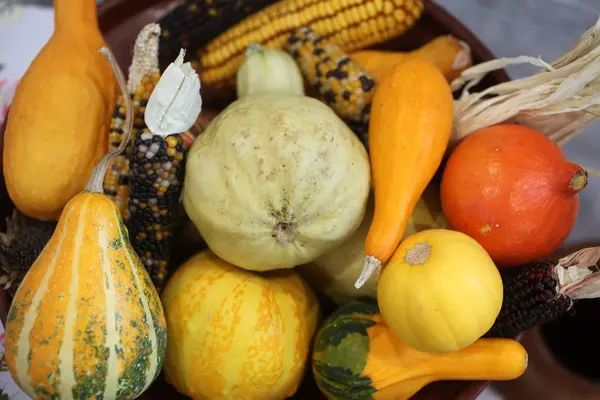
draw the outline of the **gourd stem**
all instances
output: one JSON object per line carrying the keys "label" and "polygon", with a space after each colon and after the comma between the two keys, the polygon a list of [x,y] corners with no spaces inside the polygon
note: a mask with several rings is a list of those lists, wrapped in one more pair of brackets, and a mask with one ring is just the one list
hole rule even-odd
{"label": "gourd stem", "polygon": [[285,244],[293,242],[297,235],[297,231],[294,224],[289,222],[279,222],[275,227],[273,231],[273,235],[276,239],[279,244]]}
{"label": "gourd stem", "polygon": [[252,42],[247,46],[246,51],[246,55],[254,54],[263,52],[264,50],[264,48],[260,43],[256,42]]}
{"label": "gourd stem", "polygon": [[574,174],[570,181],[569,185],[570,189],[577,193],[578,192],[582,190],[587,186],[588,180],[588,175],[587,171],[584,169]]}
{"label": "gourd stem", "polygon": [[368,255],[364,258],[361,272],[357,280],[354,285],[356,289],[360,289],[368,280],[373,274],[381,269],[382,265],[381,261],[375,257],[370,255]]}
{"label": "gourd stem", "polygon": [[126,110],[125,127],[122,140],[118,148],[104,155],[96,165],[93,170],[84,191],[95,193],[103,193],[103,186],[104,178],[108,165],[114,157],[121,154],[126,148],[130,138],[133,126],[133,106],[127,89],[127,85],[123,74],[112,52],[108,48],[104,47],[98,51],[106,57],[117,79],[122,95]]}

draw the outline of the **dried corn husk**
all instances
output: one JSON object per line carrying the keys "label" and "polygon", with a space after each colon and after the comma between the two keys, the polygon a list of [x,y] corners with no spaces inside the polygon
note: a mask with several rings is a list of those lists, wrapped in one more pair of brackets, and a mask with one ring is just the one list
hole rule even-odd
{"label": "dried corn husk", "polygon": [[[502,58],[479,64],[462,72],[461,76],[452,82],[452,90],[465,86],[459,99],[455,101],[455,115],[454,128],[451,144],[455,145],[461,140],[475,131],[485,127],[504,122],[513,122],[523,124],[539,131],[561,145],[582,131],[600,116],[600,18],[597,23],[584,34],[569,51],[551,64],[547,63],[540,58],[525,56],[513,58]],[[487,73],[510,65],[527,63],[544,69],[531,76],[499,84],[477,93],[472,93],[468,91],[483,79]]]}

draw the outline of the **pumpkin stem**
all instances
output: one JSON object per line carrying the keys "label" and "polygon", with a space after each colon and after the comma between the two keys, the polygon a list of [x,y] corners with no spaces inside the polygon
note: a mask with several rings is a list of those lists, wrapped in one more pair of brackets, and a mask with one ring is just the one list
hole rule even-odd
{"label": "pumpkin stem", "polygon": [[356,289],[360,289],[369,279],[373,274],[380,272],[382,265],[381,261],[375,257],[371,255],[366,255],[363,261],[362,269],[360,274],[354,285]]}
{"label": "pumpkin stem", "polygon": [[600,297],[600,267],[597,265],[600,260],[600,246],[583,249],[564,257],[559,260],[557,264],[553,269],[552,273],[558,284],[557,293],[567,296],[572,300],[597,298]]}
{"label": "pumpkin stem", "polygon": [[574,174],[574,175],[571,179],[569,185],[570,189],[574,191],[576,193],[580,191],[586,187],[588,182],[588,174],[586,170],[582,169]]}
{"label": "pumpkin stem", "polygon": [[103,194],[103,183],[106,170],[113,157],[121,154],[125,149],[129,142],[133,126],[133,107],[131,99],[128,93],[126,81],[120,68],[112,52],[108,48],[104,47],[98,51],[106,57],[118,81],[126,109],[125,129],[123,134],[123,138],[118,148],[104,155],[96,165],[93,170],[84,191]]}
{"label": "pumpkin stem", "polygon": [[295,239],[298,234],[294,224],[290,222],[279,222],[275,227],[273,231],[273,237],[275,237],[278,243],[282,244],[286,244],[291,242]]}

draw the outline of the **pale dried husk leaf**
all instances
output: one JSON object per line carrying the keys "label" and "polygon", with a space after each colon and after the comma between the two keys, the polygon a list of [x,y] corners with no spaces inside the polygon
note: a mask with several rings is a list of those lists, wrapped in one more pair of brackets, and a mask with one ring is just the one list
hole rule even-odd
{"label": "pale dried husk leaf", "polygon": [[[453,133],[450,145],[455,145],[470,134],[480,129],[500,123],[519,123],[537,130],[561,145],[582,131],[600,116],[600,18],[597,23],[583,34],[582,36],[568,52],[550,64],[539,58],[527,56],[496,59],[476,65],[462,72],[461,76],[452,82],[452,90],[463,88],[460,98],[455,101],[455,113]],[[513,65],[526,63],[543,69],[531,76],[498,84],[480,92],[471,93],[470,89],[481,81],[489,72]]]}
{"label": "pale dried husk leaf", "polygon": [[178,57],[163,72],[150,97],[146,106],[144,116],[145,123],[152,133],[163,137],[184,132],[190,129],[196,121],[201,111],[202,103],[200,92],[201,85],[198,75],[189,62],[184,63],[185,50],[181,49]]}
{"label": "pale dried husk leaf", "polygon": [[600,297],[600,270],[598,263],[600,260],[600,246],[596,247],[591,247],[582,249],[560,259],[553,270],[553,274],[558,283],[558,293],[565,295],[574,300],[583,299],[588,299]]}
{"label": "pale dried husk leaf", "polygon": [[141,82],[142,78],[154,72],[159,72],[159,64],[158,60],[159,48],[160,25],[156,23],[151,23],[144,26],[139,33],[137,37],[134,45],[132,61],[129,70],[129,74],[127,82],[129,93],[134,93]]}

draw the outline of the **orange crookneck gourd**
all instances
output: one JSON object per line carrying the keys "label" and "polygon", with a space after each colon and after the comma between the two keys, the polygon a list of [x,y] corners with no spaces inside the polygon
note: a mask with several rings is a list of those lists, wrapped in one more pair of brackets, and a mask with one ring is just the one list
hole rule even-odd
{"label": "orange crookneck gourd", "polygon": [[419,59],[410,59],[395,66],[393,70],[383,78],[377,87],[372,102],[369,126],[369,141],[371,168],[375,202],[373,221],[368,231],[365,243],[363,268],[355,284],[359,289],[392,255],[399,243],[416,204],[440,165],[451,135],[453,116],[453,100],[451,88],[444,76],[432,63]]}
{"label": "orange crookneck gourd", "polygon": [[54,0],[55,28],[54,33],[32,62],[17,86],[11,108],[4,139],[3,171],[9,196],[17,208],[25,215],[38,219],[57,220],[67,202],[83,189],[95,164],[107,150],[108,126],[116,99],[117,85],[114,75],[98,49],[107,46],[98,28],[96,0]]}

